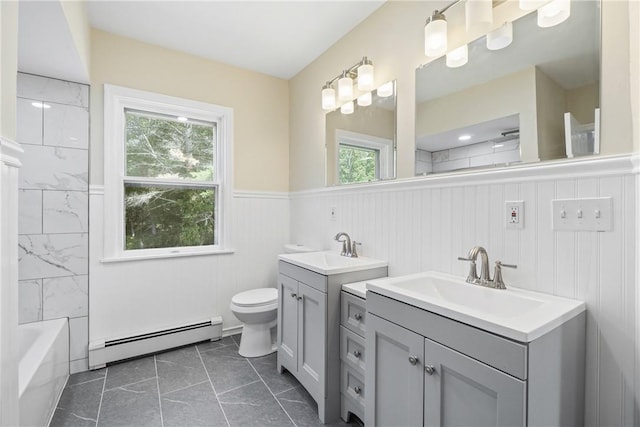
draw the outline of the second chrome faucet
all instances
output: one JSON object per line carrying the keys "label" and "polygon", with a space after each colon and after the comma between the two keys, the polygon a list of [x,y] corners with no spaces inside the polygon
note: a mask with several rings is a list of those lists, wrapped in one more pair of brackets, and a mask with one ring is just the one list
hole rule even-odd
{"label": "second chrome faucet", "polygon": [[[502,267],[517,268],[517,265],[504,264],[500,261],[495,262],[494,280],[491,279],[489,271],[489,260],[487,252],[482,246],[474,246],[469,252],[467,257],[458,257],[458,260],[466,261],[470,262],[470,267],[466,282],[483,286],[499,289],[506,289],[506,287],[502,277]],[[478,255],[481,259],[481,272],[480,277],[478,277],[476,263]]]}
{"label": "second chrome faucet", "polygon": [[[348,234],[344,232],[338,232],[334,238],[337,241],[343,243],[342,248],[340,255],[348,257],[357,258],[358,256],[356,248],[357,245],[360,245],[360,242],[352,241]],[[345,238],[344,240],[340,240],[341,236]]]}

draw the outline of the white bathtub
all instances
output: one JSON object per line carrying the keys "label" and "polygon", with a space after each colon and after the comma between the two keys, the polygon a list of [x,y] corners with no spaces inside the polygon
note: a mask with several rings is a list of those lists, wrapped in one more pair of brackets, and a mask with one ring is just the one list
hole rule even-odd
{"label": "white bathtub", "polygon": [[19,421],[21,426],[47,426],[52,416],[69,374],[69,335],[68,320],[65,318],[19,325],[18,328],[19,356]]}

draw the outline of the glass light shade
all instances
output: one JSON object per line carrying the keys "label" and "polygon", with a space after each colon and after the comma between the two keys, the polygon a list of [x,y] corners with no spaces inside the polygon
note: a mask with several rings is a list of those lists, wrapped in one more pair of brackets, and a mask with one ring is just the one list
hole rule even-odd
{"label": "glass light shade", "polygon": [[508,46],[512,43],[513,39],[513,26],[511,22],[506,22],[505,24],[493,31],[487,34],[486,39],[486,45],[489,50],[497,50],[502,49]]}
{"label": "glass light shade", "polygon": [[519,0],[519,6],[521,10],[533,10],[537,9],[547,1],[548,0]]}
{"label": "glass light shade", "polygon": [[323,110],[334,110],[336,107],[335,90],[331,87],[322,89],[322,106]]}
{"label": "glass light shade", "polygon": [[371,92],[367,92],[357,98],[357,104],[360,106],[368,106],[372,104],[372,94]]}
{"label": "glass light shade", "polygon": [[467,32],[476,31],[480,31],[489,29],[493,23],[493,0],[467,0],[465,4],[465,19]]}
{"label": "glass light shade", "polygon": [[354,105],[353,101],[349,101],[341,106],[340,109],[341,113],[344,114],[352,114],[354,111]]}
{"label": "glass light shade", "polygon": [[440,56],[446,52],[447,48],[447,23],[445,19],[437,19],[429,22],[425,25],[425,55],[431,57]]}
{"label": "glass light shade", "polygon": [[389,96],[393,95],[394,89],[393,85],[393,81],[390,81],[380,86],[377,90],[377,95],[380,97],[389,97]]}
{"label": "glass light shade", "polygon": [[338,97],[339,101],[350,101],[353,97],[353,80],[349,77],[343,77],[338,80]]}
{"label": "glass light shade", "polygon": [[360,91],[369,91],[374,89],[374,67],[370,64],[365,64],[358,67],[357,70],[358,77],[357,80],[357,86]]}
{"label": "glass light shade", "polygon": [[545,28],[557,25],[565,21],[570,15],[570,0],[554,0],[537,10],[538,12],[537,22],[539,27]]}
{"label": "glass light shade", "polygon": [[468,61],[468,45],[466,44],[447,53],[446,58],[446,63],[447,67],[454,68],[459,67],[465,65]]}

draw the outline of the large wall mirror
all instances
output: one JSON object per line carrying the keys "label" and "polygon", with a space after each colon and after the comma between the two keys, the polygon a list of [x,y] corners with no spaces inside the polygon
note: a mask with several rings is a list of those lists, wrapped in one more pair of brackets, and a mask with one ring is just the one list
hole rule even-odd
{"label": "large wall mirror", "polygon": [[345,113],[339,108],[326,114],[325,121],[326,153],[327,186],[362,183],[396,178],[396,98],[395,81],[390,81],[371,92],[371,104],[366,106],[353,102],[354,108],[353,112]]}
{"label": "large wall mirror", "polygon": [[448,68],[444,56],[416,69],[416,176],[481,167],[491,167],[595,154],[599,153],[600,53],[600,2],[593,0],[572,0],[570,18],[558,25],[546,28],[539,28],[535,11],[513,22],[513,42],[501,50],[488,50],[484,36],[470,43],[468,47],[468,64],[455,68]]}

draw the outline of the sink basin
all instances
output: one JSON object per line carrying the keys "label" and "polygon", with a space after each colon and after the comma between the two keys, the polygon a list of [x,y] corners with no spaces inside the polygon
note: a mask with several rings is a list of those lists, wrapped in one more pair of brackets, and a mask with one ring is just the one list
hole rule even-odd
{"label": "sink basin", "polygon": [[378,279],[367,283],[367,290],[450,318],[520,342],[529,342],[534,340],[585,310],[585,304],[580,301],[509,287],[505,290],[492,289],[466,283],[464,278],[437,272],[427,272],[392,278]]}
{"label": "sink basin", "polygon": [[278,259],[324,275],[331,275],[358,271],[372,268],[385,267],[389,264],[385,261],[364,257],[353,258],[342,256],[334,252],[315,252],[288,254],[280,254]]}

